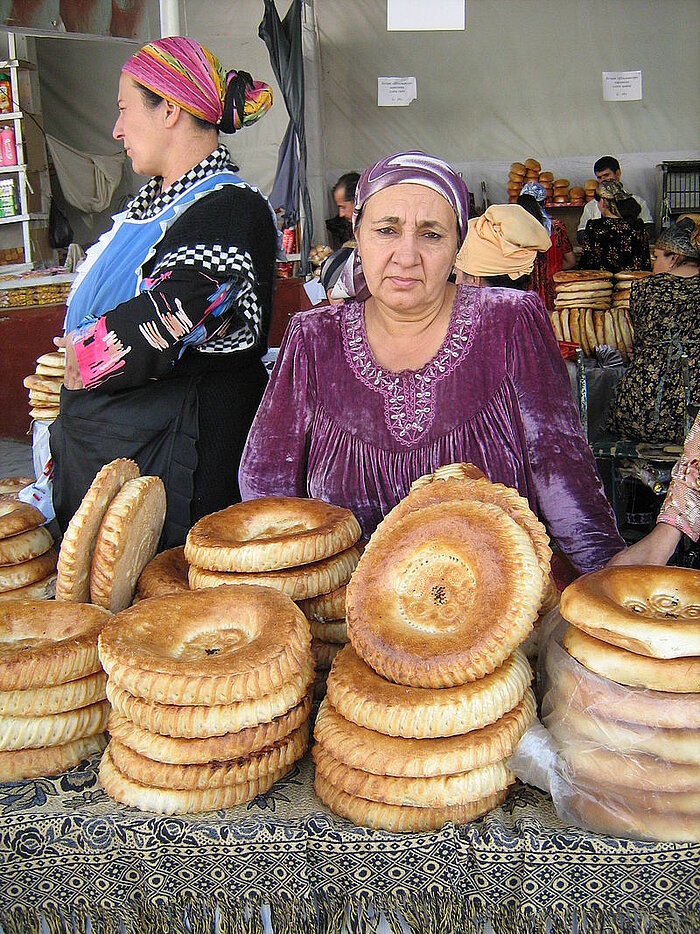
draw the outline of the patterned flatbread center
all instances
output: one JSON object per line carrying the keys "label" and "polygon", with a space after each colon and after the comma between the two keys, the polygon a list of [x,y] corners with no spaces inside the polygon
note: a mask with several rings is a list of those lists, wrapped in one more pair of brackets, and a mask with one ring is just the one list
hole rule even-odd
{"label": "patterned flatbread center", "polygon": [[454,632],[463,617],[464,607],[473,602],[476,585],[475,576],[463,559],[454,554],[420,551],[413,559],[395,586],[401,614],[407,624],[429,633]]}
{"label": "patterned flatbread center", "polygon": [[181,645],[176,657],[182,660],[194,661],[206,657],[234,652],[252,642],[259,634],[259,626],[253,631],[237,625],[212,627],[210,631],[200,630],[195,632]]}
{"label": "patterned flatbread center", "polygon": [[623,606],[627,609],[644,616],[654,618],[700,618],[700,605],[692,604],[684,604],[678,596],[669,594],[659,593],[651,595],[648,599],[631,598],[623,602]]}
{"label": "patterned flatbread center", "polygon": [[262,539],[263,540],[279,538],[282,535],[292,535],[309,531],[313,527],[312,523],[300,521],[280,521],[276,520],[273,522],[266,521],[266,517],[261,517],[260,523],[250,522],[246,529],[240,535],[241,541],[246,541]]}

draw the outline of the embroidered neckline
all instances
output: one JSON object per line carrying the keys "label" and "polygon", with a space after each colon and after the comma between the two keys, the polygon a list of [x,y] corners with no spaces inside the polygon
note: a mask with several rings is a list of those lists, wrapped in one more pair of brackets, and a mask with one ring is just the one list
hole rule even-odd
{"label": "embroidered neckline", "polygon": [[367,387],[383,396],[385,424],[393,438],[403,445],[411,446],[424,441],[435,419],[435,398],[438,383],[449,376],[469,354],[473,340],[475,311],[470,288],[459,287],[457,293],[445,339],[433,358],[419,370],[391,371],[377,364],[367,339],[364,316],[364,303],[348,302],[341,320],[341,327],[344,355],[355,377]]}

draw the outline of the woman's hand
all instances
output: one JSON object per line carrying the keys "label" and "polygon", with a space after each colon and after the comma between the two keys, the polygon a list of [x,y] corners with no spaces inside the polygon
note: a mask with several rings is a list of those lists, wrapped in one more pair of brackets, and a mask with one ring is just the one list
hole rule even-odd
{"label": "woman's hand", "polygon": [[72,340],[72,332],[63,337],[55,337],[53,341],[56,347],[65,349],[65,359],[64,386],[70,390],[83,389],[83,384],[74,348]]}
{"label": "woman's hand", "polygon": [[646,536],[615,556],[609,561],[607,566],[634,565],[665,565],[673,554],[681,538],[681,531],[665,522],[659,522]]}

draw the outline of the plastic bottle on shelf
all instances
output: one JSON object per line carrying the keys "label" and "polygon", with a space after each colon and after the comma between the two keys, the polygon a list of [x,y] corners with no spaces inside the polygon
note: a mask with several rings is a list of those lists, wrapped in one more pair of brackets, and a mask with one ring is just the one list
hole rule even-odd
{"label": "plastic bottle on shelf", "polygon": [[16,143],[14,129],[10,126],[4,126],[0,132],[0,150],[1,164],[5,166],[17,165],[17,156]]}
{"label": "plastic bottle on shelf", "polygon": [[0,114],[11,113],[13,110],[13,106],[11,84],[9,76],[5,73],[0,72]]}

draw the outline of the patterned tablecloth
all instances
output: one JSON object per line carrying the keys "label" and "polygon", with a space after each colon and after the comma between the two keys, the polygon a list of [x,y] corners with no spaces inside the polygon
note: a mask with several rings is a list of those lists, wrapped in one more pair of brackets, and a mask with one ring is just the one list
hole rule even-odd
{"label": "patterned tablecloth", "polygon": [[157,816],[120,806],[101,791],[96,776],[97,757],[70,772],[53,778],[0,785],[0,921],[6,934],[40,931],[40,916],[50,934],[71,930],[80,934],[125,930],[131,934],[188,930],[193,934],[252,934],[261,930],[260,905],[268,905],[275,932],[338,931],[344,922],[351,933],[374,929],[380,910],[394,932],[401,915],[415,932],[481,932],[487,916],[496,934],[563,932],[578,931],[647,934],[688,934],[700,931],[700,845],[639,842],[594,835],[560,823],[546,794],[524,785],[512,790],[504,806],[469,826],[448,825],[438,832],[401,835],[358,828],[331,815],[314,796],[309,756],[287,777],[247,806],[185,818]]}

